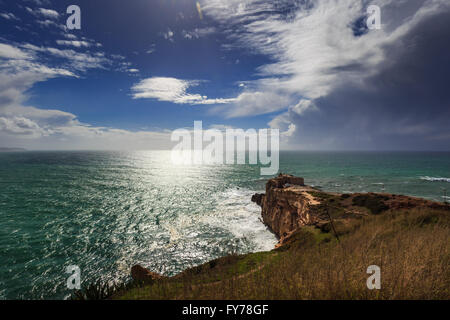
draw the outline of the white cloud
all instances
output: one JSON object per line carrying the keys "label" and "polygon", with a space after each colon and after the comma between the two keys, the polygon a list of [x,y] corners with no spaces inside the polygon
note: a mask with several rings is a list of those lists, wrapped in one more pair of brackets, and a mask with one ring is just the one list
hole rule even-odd
{"label": "white cloud", "polygon": [[235,127],[229,125],[219,124],[213,124],[209,126],[209,129],[214,129],[222,131],[226,131],[226,129],[235,129]]}
{"label": "white cloud", "polygon": [[57,11],[50,9],[42,8],[38,8],[34,10],[28,7],[26,7],[26,10],[31,14],[40,17],[52,19],[57,19],[59,18],[59,14]]}
{"label": "white cloud", "polygon": [[289,110],[279,115],[274,118],[269,122],[269,127],[280,130],[282,136],[289,137],[293,135],[296,131],[297,127],[293,122],[292,124],[292,118],[295,116],[301,116],[307,112],[315,111],[319,111],[319,110],[313,101],[305,99],[301,99],[298,103],[288,108]]}
{"label": "white cloud", "polygon": [[31,1],[35,3],[36,5],[40,6],[47,5],[51,5],[51,1],[49,0],[28,0],[26,1]]}
{"label": "white cloud", "polygon": [[203,28],[196,28],[190,31],[183,30],[182,33],[183,37],[187,39],[198,39],[212,34],[216,32],[216,29],[213,27],[207,27]]}
{"label": "white cloud", "polygon": [[42,135],[43,131],[37,123],[27,118],[21,117],[11,117],[13,118],[0,117],[0,132],[4,132],[16,135],[16,134],[21,135],[25,135],[34,137],[38,137]]}
{"label": "white cloud", "polygon": [[67,65],[64,65],[65,68],[73,69],[75,71],[79,71],[84,72],[90,69],[96,69],[98,68],[103,69],[107,66],[112,64],[111,60],[105,57],[103,53],[99,52],[95,53],[86,53],[78,52],[74,50],[70,49],[61,49],[50,47],[41,47],[30,44],[24,44],[20,46],[23,49],[28,50],[29,53],[34,54],[38,54],[49,55],[67,60]]}
{"label": "white cloud", "polygon": [[21,20],[17,17],[12,13],[0,13],[0,17],[2,17],[8,20]]}
{"label": "white cloud", "polygon": [[287,130],[285,131],[280,133],[280,135],[286,137],[290,137],[295,133],[296,129],[296,125],[292,123],[290,123]]}
{"label": "white cloud", "polygon": [[127,70],[129,71],[127,72],[134,73],[138,73],[139,71],[139,69],[132,68]]}
{"label": "white cloud", "polygon": [[148,99],[155,99],[161,101],[167,101],[179,104],[189,104],[193,105],[208,104],[221,104],[230,103],[236,99],[225,99],[221,98],[215,99],[210,99],[206,96],[198,94],[193,94],[187,93],[188,88],[199,85],[203,81],[195,80],[182,80],[174,78],[164,77],[153,77],[151,78],[145,79],[134,85],[131,89],[133,92],[133,99],[139,99],[143,98]]}
{"label": "white cloud", "polygon": [[59,13],[56,11],[51,9],[39,8],[38,10],[39,14],[48,18],[57,19],[59,17]]}
{"label": "white cloud", "polygon": [[12,59],[30,59],[31,57],[25,52],[17,48],[7,44],[0,43],[0,56],[1,58]]}
{"label": "white cloud", "polygon": [[52,20],[46,19],[44,20],[38,20],[37,22],[40,26],[48,28],[52,27],[60,29],[63,31],[67,30],[66,29],[66,26],[62,24],[58,24],[58,23]]}
{"label": "white cloud", "polygon": [[296,105],[291,108],[290,109],[290,110],[298,115],[302,115],[303,114],[307,111],[318,111],[318,109],[316,105],[311,100],[301,99]]}
{"label": "white cloud", "polygon": [[4,145],[23,147],[29,149],[42,149],[46,150],[50,149],[71,150],[77,149],[112,150],[126,150],[169,149],[174,145],[170,140],[171,133],[167,131],[132,131],[102,127],[96,127],[81,123],[76,120],[67,123],[44,125],[25,117],[6,117],[0,116],[0,135]]}
{"label": "white cloud", "polygon": [[63,36],[68,39],[75,40],[77,39],[77,36],[73,34],[67,33],[63,33]]}
{"label": "white cloud", "polygon": [[72,40],[73,41],[65,40],[56,40],[56,43],[59,45],[69,46],[73,46],[78,48],[83,47],[90,47],[92,44],[86,41],[82,41]]}
{"label": "white cloud", "polygon": [[155,52],[156,50],[156,46],[155,44],[151,44],[150,47],[146,52],[147,54],[151,54]]}
{"label": "white cloud", "polygon": [[19,110],[19,108],[26,99],[25,92],[32,87],[35,83],[59,76],[66,76],[75,77],[76,75],[69,70],[62,68],[53,68],[39,62],[34,51],[28,49],[15,47],[8,44],[0,44],[0,57],[4,57],[0,61],[0,111],[6,112],[10,115],[22,115],[19,113],[15,114],[10,110]]}
{"label": "white cloud", "polygon": [[172,30],[168,29],[167,31],[162,33],[163,38],[170,41],[171,42],[175,41],[174,40],[173,37],[174,39],[174,32]]}
{"label": "white cloud", "polygon": [[237,98],[232,100],[233,104],[225,108],[223,107],[216,107],[213,111],[221,112],[225,114],[225,116],[229,118],[250,116],[274,112],[283,109],[291,102],[291,98],[286,95],[272,91],[266,91],[262,92],[258,91],[245,91],[238,96]]}
{"label": "white cloud", "polygon": [[25,10],[36,18],[36,23],[42,27],[47,28],[56,28],[64,32],[68,31],[67,30],[65,23],[59,23],[59,19],[60,15],[57,11],[51,9],[39,8],[33,9],[29,7],[25,7]]}
{"label": "white cloud", "polygon": [[[64,76],[76,77],[75,71],[87,70],[94,68],[103,68],[104,59],[70,50],[63,50],[52,48],[35,46],[31,44],[23,44],[19,46],[0,43],[0,143],[4,145],[18,146],[30,149],[167,149],[172,146],[169,132],[161,131],[132,131],[93,126],[80,122],[74,114],[56,109],[41,109],[26,105],[28,98],[27,91],[37,83],[53,78]],[[50,67],[43,62],[45,55],[56,56],[66,60],[68,69]]]}
{"label": "white cloud", "polygon": [[[381,30],[371,30],[361,36],[355,36],[352,24],[363,17],[369,2],[352,0],[332,0],[273,2],[266,2],[258,0],[202,0],[202,8],[205,16],[216,20],[227,34],[229,43],[223,45],[224,49],[242,48],[268,56],[275,62],[260,66],[256,71],[259,79],[246,82],[245,91],[236,99],[236,103],[230,108],[216,108],[231,117],[268,113],[278,110],[289,110],[276,118],[270,124],[275,127],[282,126],[291,134],[295,129],[290,118],[306,111],[306,105],[299,105],[292,107],[292,102],[303,97],[305,101],[317,99],[326,96],[338,87],[343,85],[364,86],[364,80],[378,72],[377,67],[388,58],[384,56],[383,48],[388,45],[399,42],[405,34],[426,17],[447,10],[450,6],[448,0],[415,1],[414,3],[406,1],[376,0],[371,2],[381,7],[383,25]],[[289,6],[290,13],[283,9],[283,5]],[[408,6],[407,11],[398,9]]]}
{"label": "white cloud", "polygon": [[[327,94],[339,81],[343,81],[342,77],[359,79],[369,67],[375,65],[383,58],[379,49],[379,45],[386,40],[386,36],[383,31],[370,33],[364,37],[355,38],[349,24],[359,17],[364,9],[360,2],[348,0],[339,1],[325,0],[316,1],[314,7],[307,9],[299,6],[293,19],[285,19],[279,14],[270,14],[275,11],[271,4],[258,1],[233,1],[223,2],[214,0],[205,2],[204,11],[222,22],[232,26],[233,33],[229,34],[229,38],[235,46],[249,47],[259,52],[273,57],[276,62],[262,66],[257,70],[263,82],[271,78],[283,79],[277,81],[275,90],[283,90],[287,94],[297,94],[310,98],[316,98]],[[340,72],[338,68],[362,62],[363,60],[366,68],[355,74]],[[259,84],[257,80],[257,86],[267,88],[263,83]]]}
{"label": "white cloud", "polygon": [[[0,43],[0,86],[0,107],[1,115],[11,118],[16,117],[25,117],[34,120],[39,119],[38,123],[42,123],[41,116],[53,119],[56,114],[59,119],[62,115],[67,116],[67,114],[54,111],[39,111],[39,109],[23,106],[24,101],[27,99],[26,92],[35,84],[52,78],[64,76],[67,77],[77,77],[76,71],[83,71],[94,68],[102,68],[107,61],[103,58],[77,52],[70,50],[61,50],[53,48],[39,47],[29,44],[24,44],[17,46],[9,44]],[[50,67],[44,63],[46,56],[56,56],[60,58],[65,59],[66,63],[62,63],[60,67]]]}

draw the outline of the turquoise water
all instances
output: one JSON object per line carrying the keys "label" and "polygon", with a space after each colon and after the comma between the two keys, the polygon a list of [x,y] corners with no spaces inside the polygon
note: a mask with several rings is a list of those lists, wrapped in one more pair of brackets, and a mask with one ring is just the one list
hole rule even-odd
{"label": "turquoise water", "polygon": [[[82,283],[89,283],[100,278],[107,280],[127,279],[131,265],[139,263],[157,272],[172,276],[184,269],[230,253],[240,253],[272,249],[277,240],[260,221],[260,209],[249,200],[254,191],[262,191],[267,177],[259,176],[259,166],[239,165],[176,167],[171,165],[170,152],[161,151],[142,152],[36,152],[0,153],[0,299],[62,299],[71,295],[66,286],[65,267],[77,264],[81,270]],[[350,192],[382,191],[412,195],[441,201],[445,200],[443,188],[450,187],[450,153],[365,153],[323,152],[282,152],[280,156],[280,171],[305,177],[306,183],[331,191]]]}

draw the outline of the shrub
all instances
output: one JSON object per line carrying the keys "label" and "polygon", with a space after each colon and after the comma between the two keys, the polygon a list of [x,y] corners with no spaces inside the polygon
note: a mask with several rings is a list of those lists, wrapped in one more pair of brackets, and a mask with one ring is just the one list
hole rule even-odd
{"label": "shrub", "polygon": [[386,204],[385,206],[384,200],[387,200],[387,197],[380,195],[370,194],[367,194],[363,195],[359,195],[354,197],[353,200],[353,205],[368,208],[372,214],[378,214],[390,208]]}

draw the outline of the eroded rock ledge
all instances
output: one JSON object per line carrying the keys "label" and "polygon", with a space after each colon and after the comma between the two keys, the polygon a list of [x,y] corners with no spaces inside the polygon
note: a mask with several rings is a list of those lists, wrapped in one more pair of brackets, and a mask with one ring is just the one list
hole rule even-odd
{"label": "eroded rock ledge", "polygon": [[262,210],[262,217],[263,221],[280,239],[280,243],[291,234],[302,226],[318,224],[327,219],[322,213],[311,210],[313,206],[319,205],[320,201],[313,196],[313,192],[320,192],[316,189],[304,185],[304,178],[281,174],[277,177],[269,180],[266,185],[266,194],[255,194],[251,200],[261,206]]}
{"label": "eroded rock ledge", "polygon": [[252,196],[252,201],[262,207],[262,220],[280,239],[278,246],[283,245],[300,227],[311,225],[329,231],[332,226],[348,223],[351,219],[360,218],[372,214],[378,214],[391,209],[409,209],[417,207],[426,208],[444,209],[449,210],[449,205],[423,199],[399,195],[372,193],[341,194],[322,191],[304,184],[304,179],[281,173],[278,177],[268,180],[265,194],[256,194]]}

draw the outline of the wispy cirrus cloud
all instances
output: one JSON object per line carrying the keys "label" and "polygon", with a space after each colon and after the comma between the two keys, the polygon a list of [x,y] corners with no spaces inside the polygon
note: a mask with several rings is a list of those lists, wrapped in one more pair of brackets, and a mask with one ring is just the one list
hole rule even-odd
{"label": "wispy cirrus cloud", "polygon": [[1,14],[0,12],[0,17],[4,18],[8,20],[14,20],[18,21],[20,20],[17,16],[12,13],[8,13],[2,12]]}
{"label": "wispy cirrus cloud", "polygon": [[[314,1],[278,1],[271,3],[257,0],[237,1],[232,0],[226,1],[213,0],[204,2],[202,7],[205,13],[228,27],[229,48],[236,47],[249,49],[272,57],[275,62],[260,66],[257,71],[260,80],[253,81],[253,87],[257,90],[246,90],[242,95],[243,104],[237,104],[235,108],[242,114],[248,109],[248,114],[254,114],[255,107],[246,108],[246,103],[251,95],[255,95],[254,102],[261,101],[259,113],[266,113],[287,108],[282,102],[291,102],[290,99],[284,99],[275,105],[266,103],[265,99],[258,99],[262,92],[294,97],[318,98],[330,92],[338,82],[338,78],[343,82],[366,75],[373,66],[380,62],[383,57],[379,47],[387,38],[383,33],[371,33],[363,39],[355,37],[349,25],[363,14],[365,8],[361,1],[344,0],[339,2],[326,0]],[[360,62],[360,67],[353,68],[353,72],[344,72],[345,67],[351,66],[364,59],[364,66]]]}
{"label": "wispy cirrus cloud", "polygon": [[83,47],[89,47],[93,45],[91,43],[86,41],[68,40],[56,40],[56,42],[58,45],[67,46],[73,46],[78,48]]}
{"label": "wispy cirrus cloud", "polygon": [[50,9],[43,8],[39,8],[33,9],[29,7],[26,7],[27,12],[38,17],[46,18],[51,19],[58,19],[60,15],[59,14],[57,11]]}
{"label": "wispy cirrus cloud", "polygon": [[163,38],[171,42],[174,42],[174,37],[175,33],[171,29],[167,29],[167,31],[166,32],[162,32],[161,34]]}
{"label": "wispy cirrus cloud", "polygon": [[104,69],[113,64],[113,61],[105,56],[103,52],[81,52],[70,49],[61,49],[52,47],[38,46],[27,43],[25,44],[20,44],[19,47],[22,50],[35,57],[37,61],[45,61],[49,58],[61,58],[63,60],[60,66],[74,72],[84,72],[90,69]]}
{"label": "wispy cirrus cloud", "polygon": [[[86,77],[88,72],[101,69],[127,73],[127,75],[136,74],[138,70],[132,66],[126,57],[107,53],[100,49],[102,45],[94,40],[83,37],[81,33],[73,34],[68,32],[62,23],[58,12],[50,9],[20,7],[33,16],[35,26],[40,26],[48,28],[48,33],[52,35],[57,47],[52,46],[47,42],[36,45],[34,41],[26,42],[7,41],[3,36],[0,40],[0,145],[5,146],[19,146],[32,149],[149,149],[153,148],[162,149],[170,147],[170,133],[163,131],[132,131],[92,125],[79,120],[76,114],[59,110],[58,106],[38,107],[29,104],[29,90],[37,84],[51,79],[65,77],[75,78]],[[29,0],[37,6],[46,6],[50,3],[45,0]],[[0,19],[8,19],[10,23],[14,23],[14,15],[5,13]]]}
{"label": "wispy cirrus cloud", "polygon": [[185,39],[197,39],[211,35],[215,33],[216,32],[216,28],[212,27],[206,27],[202,28],[196,28],[192,30],[189,31],[185,30],[182,31],[182,34]]}
{"label": "wispy cirrus cloud", "polygon": [[[27,105],[28,96],[27,91],[37,83],[60,77],[77,77],[92,69],[102,69],[114,66],[114,60],[119,59],[119,65],[125,57],[115,57],[107,58],[103,52],[82,53],[69,49],[64,50],[25,43],[20,44],[8,43],[0,43],[0,135],[2,144],[14,145],[34,149],[38,148],[69,149],[78,148],[133,149],[166,148],[170,147],[170,134],[162,131],[140,131],[134,132],[112,128],[93,126],[89,124],[80,122],[75,114],[55,109],[45,109]],[[57,67],[51,67],[52,58],[57,58],[61,60]]]}
{"label": "wispy cirrus cloud", "polygon": [[21,59],[31,59],[31,56],[26,52],[18,48],[8,44],[2,43],[0,43],[0,56],[1,58],[18,60]]}
{"label": "wispy cirrus cloud", "polygon": [[[51,9],[40,7],[38,6],[45,5],[49,5],[50,3],[39,1],[34,3],[39,7],[33,7],[33,8],[26,6],[24,7],[19,5],[19,7],[23,8],[27,13],[35,18],[35,23],[42,28],[48,29],[49,33],[56,29],[57,32],[62,31],[66,31],[67,29],[64,21],[61,20],[62,15],[58,11]],[[23,25],[22,26],[18,27],[22,29]]]}
{"label": "wispy cirrus cloud", "polygon": [[[269,125],[285,130],[299,142],[299,147],[307,146],[335,148],[338,140],[342,142],[341,148],[367,148],[369,143],[378,147],[377,141],[386,141],[384,136],[391,131],[400,136],[402,132],[427,132],[424,127],[430,128],[427,116],[415,116],[421,114],[426,100],[436,113],[442,112],[441,103],[433,97],[432,90],[439,96],[443,95],[439,91],[443,80],[438,77],[428,79],[429,70],[434,70],[435,61],[441,61],[442,48],[434,51],[425,48],[445,47],[443,40],[449,25],[443,22],[450,13],[450,3],[445,0],[422,0],[406,1],[376,0],[372,1],[358,0],[275,1],[271,2],[256,0],[203,0],[202,5],[204,15],[217,21],[227,33],[228,42],[222,46],[226,50],[246,50],[268,56],[273,62],[259,66],[255,73],[258,79],[247,82],[242,93],[229,108],[216,109],[230,116],[247,116],[285,110],[271,121]],[[368,30],[364,23],[367,16],[366,10],[369,5],[380,5],[382,16],[382,30]],[[314,104],[316,112],[296,112],[302,101]],[[404,90],[409,85],[423,87],[408,94]],[[261,99],[262,93],[268,97],[275,96],[284,97],[278,101]],[[415,61],[419,56],[426,57],[406,69],[407,60]],[[437,18],[441,27],[434,26],[433,34],[430,22]],[[387,130],[392,126],[403,126],[404,130]],[[339,131],[339,138],[330,139],[330,130],[335,136]],[[377,126],[369,125],[376,118]],[[446,63],[441,64],[441,70],[446,68]],[[407,79],[401,74],[410,74]],[[443,72],[435,69],[436,74]],[[392,85],[386,86],[386,80]],[[411,94],[417,97],[411,100]],[[395,140],[391,137],[387,143]],[[401,73],[392,71],[398,69]]]}
{"label": "wispy cirrus cloud", "polygon": [[168,77],[154,77],[145,79],[134,85],[131,89],[133,93],[132,95],[134,99],[155,99],[159,101],[163,101],[172,102],[178,104],[188,104],[192,105],[211,104],[226,104],[234,101],[234,99],[217,98],[211,99],[206,96],[199,94],[192,94],[187,92],[189,88],[197,86],[204,81],[196,80],[184,80]]}

